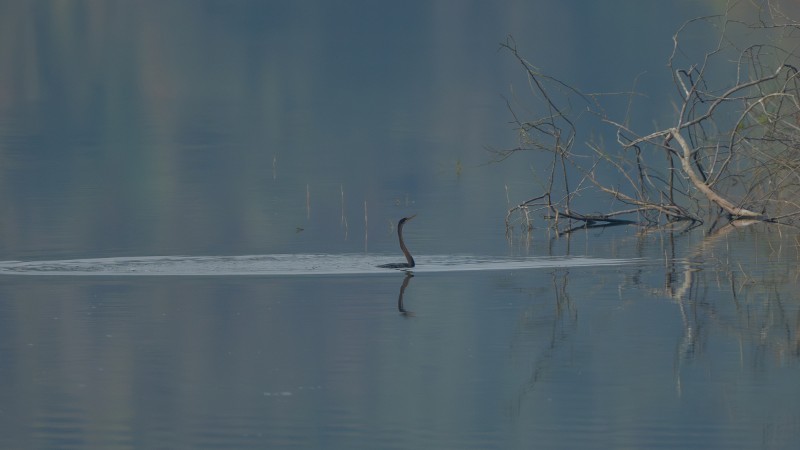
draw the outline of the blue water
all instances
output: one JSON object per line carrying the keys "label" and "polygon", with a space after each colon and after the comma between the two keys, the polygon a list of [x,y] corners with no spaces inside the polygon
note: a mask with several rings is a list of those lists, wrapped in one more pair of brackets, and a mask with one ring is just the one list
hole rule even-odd
{"label": "blue water", "polygon": [[[77,275],[45,274],[33,277],[5,273],[0,284],[0,330],[2,426],[0,445],[18,448],[154,447],[297,448],[523,448],[534,444],[552,448],[791,448],[799,436],[797,330],[795,323],[800,314],[796,276],[780,281],[786,265],[774,256],[761,260],[758,272],[729,271],[708,261],[604,260],[597,258],[531,258],[527,267],[484,270],[393,271],[331,274],[221,276],[209,273],[178,273],[175,267],[196,272],[197,266],[232,271],[229,258],[172,258],[159,276]],[[98,267],[96,260],[63,261],[83,269]],[[115,268],[130,267],[124,259]],[[752,267],[753,258],[740,260]]]}
{"label": "blue water", "polygon": [[[527,150],[498,163],[492,150],[516,148],[521,140],[509,104],[523,121],[540,117],[525,72],[499,45],[511,35],[532,65],[589,93],[637,91],[643,95],[602,97],[608,116],[646,134],[656,124],[670,124],[678,91],[666,66],[676,29],[688,18],[723,12],[726,2],[476,1],[92,1],[0,0],[0,445],[1,449],[262,448],[565,449],[795,449],[800,439],[800,296],[797,231],[775,226],[727,227],[706,223],[691,229],[679,222],[666,229],[625,226],[556,233],[533,211],[534,229],[504,227],[507,208],[541,194],[552,157]],[[418,264],[412,271],[377,268],[381,264],[403,261],[395,235],[398,219],[416,214],[403,235]],[[615,145],[617,134],[580,123],[575,142]],[[604,212],[610,203],[582,189],[572,205],[584,213]],[[700,54],[719,43],[711,33],[686,36],[685,47]],[[740,2],[733,13],[753,18],[750,2]],[[796,16],[798,6],[784,1],[783,10]]]}

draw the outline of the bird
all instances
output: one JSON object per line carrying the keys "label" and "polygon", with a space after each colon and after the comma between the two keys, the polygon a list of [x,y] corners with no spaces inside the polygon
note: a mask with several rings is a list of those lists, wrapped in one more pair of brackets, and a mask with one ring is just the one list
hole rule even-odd
{"label": "bird", "polygon": [[384,268],[390,268],[394,269],[403,268],[411,268],[415,267],[415,262],[413,258],[407,248],[404,242],[402,233],[403,227],[406,223],[416,217],[416,213],[414,215],[407,217],[402,218],[398,223],[397,228],[399,243],[401,249],[407,261],[406,263],[392,263],[380,265],[377,267]]}

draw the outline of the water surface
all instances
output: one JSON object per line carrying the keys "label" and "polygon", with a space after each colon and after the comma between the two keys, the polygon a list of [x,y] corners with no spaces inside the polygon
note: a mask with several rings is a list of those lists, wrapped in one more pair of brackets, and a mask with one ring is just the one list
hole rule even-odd
{"label": "water surface", "polygon": [[[290,447],[487,448],[527,447],[532,441],[550,448],[789,448],[796,442],[800,413],[794,401],[798,394],[797,281],[780,257],[759,258],[758,270],[729,272],[712,262],[678,258],[668,266],[652,257],[629,264],[558,263],[522,269],[416,272],[411,278],[399,271],[381,276],[348,273],[293,276],[225,276],[207,275],[117,276],[5,275],[0,289],[2,374],[3,446],[67,448],[149,447],[194,448],[214,445],[230,448]],[[653,244],[639,248],[657,252]]]}
{"label": "water surface", "polygon": [[[508,105],[533,118],[526,75],[499,46],[510,34],[535,66],[588,92],[640,90],[627,116],[628,101],[608,104],[608,114],[641,130],[669,121],[677,92],[665,67],[676,28],[688,18],[720,12],[726,2],[445,1],[357,2],[69,1],[0,1],[0,323],[0,448],[83,449],[430,448],[434,449],[597,448],[795,449],[800,441],[800,293],[797,231],[765,226],[655,230],[633,227],[584,230],[561,236],[543,228],[505,230],[505,211],[542,190],[533,170],[551,162],[527,152],[494,164],[492,151],[518,145]],[[419,215],[403,232],[418,265],[413,271],[378,269],[379,264],[402,261],[395,228],[401,216]],[[575,141],[616,142],[616,134],[588,128]],[[717,45],[712,35],[686,36],[697,50]],[[576,198],[588,211],[603,210],[605,202],[587,195]]]}

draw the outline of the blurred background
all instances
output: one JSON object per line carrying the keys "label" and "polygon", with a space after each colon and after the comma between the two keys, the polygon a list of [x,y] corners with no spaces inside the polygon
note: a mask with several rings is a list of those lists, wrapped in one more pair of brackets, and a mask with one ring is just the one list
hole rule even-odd
{"label": "blurred background", "polygon": [[[408,233],[416,233],[417,252],[503,252],[504,211],[539,190],[531,169],[538,163],[534,155],[523,155],[495,165],[490,150],[512,148],[517,142],[506,101],[514,102],[521,115],[530,96],[524,71],[500,45],[512,35],[522,53],[543,70],[589,92],[623,91],[635,88],[644,94],[635,100],[636,122],[646,128],[670,115],[674,90],[665,67],[675,29],[687,18],[721,11],[726,1],[656,3],[619,0],[611,3],[503,1],[372,2],[154,1],[33,1],[0,1],[0,254],[4,260],[139,255],[397,251],[391,228],[403,215],[420,214]],[[624,114],[624,101],[612,113]]]}

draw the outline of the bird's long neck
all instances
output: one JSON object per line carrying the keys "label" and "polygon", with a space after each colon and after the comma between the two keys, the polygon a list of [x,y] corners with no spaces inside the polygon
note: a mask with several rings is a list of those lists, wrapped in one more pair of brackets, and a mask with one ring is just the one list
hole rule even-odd
{"label": "bird's long neck", "polygon": [[404,242],[402,232],[403,227],[404,223],[398,226],[398,234],[400,247],[407,260],[409,267],[415,267],[415,262],[413,258],[407,248]]}

